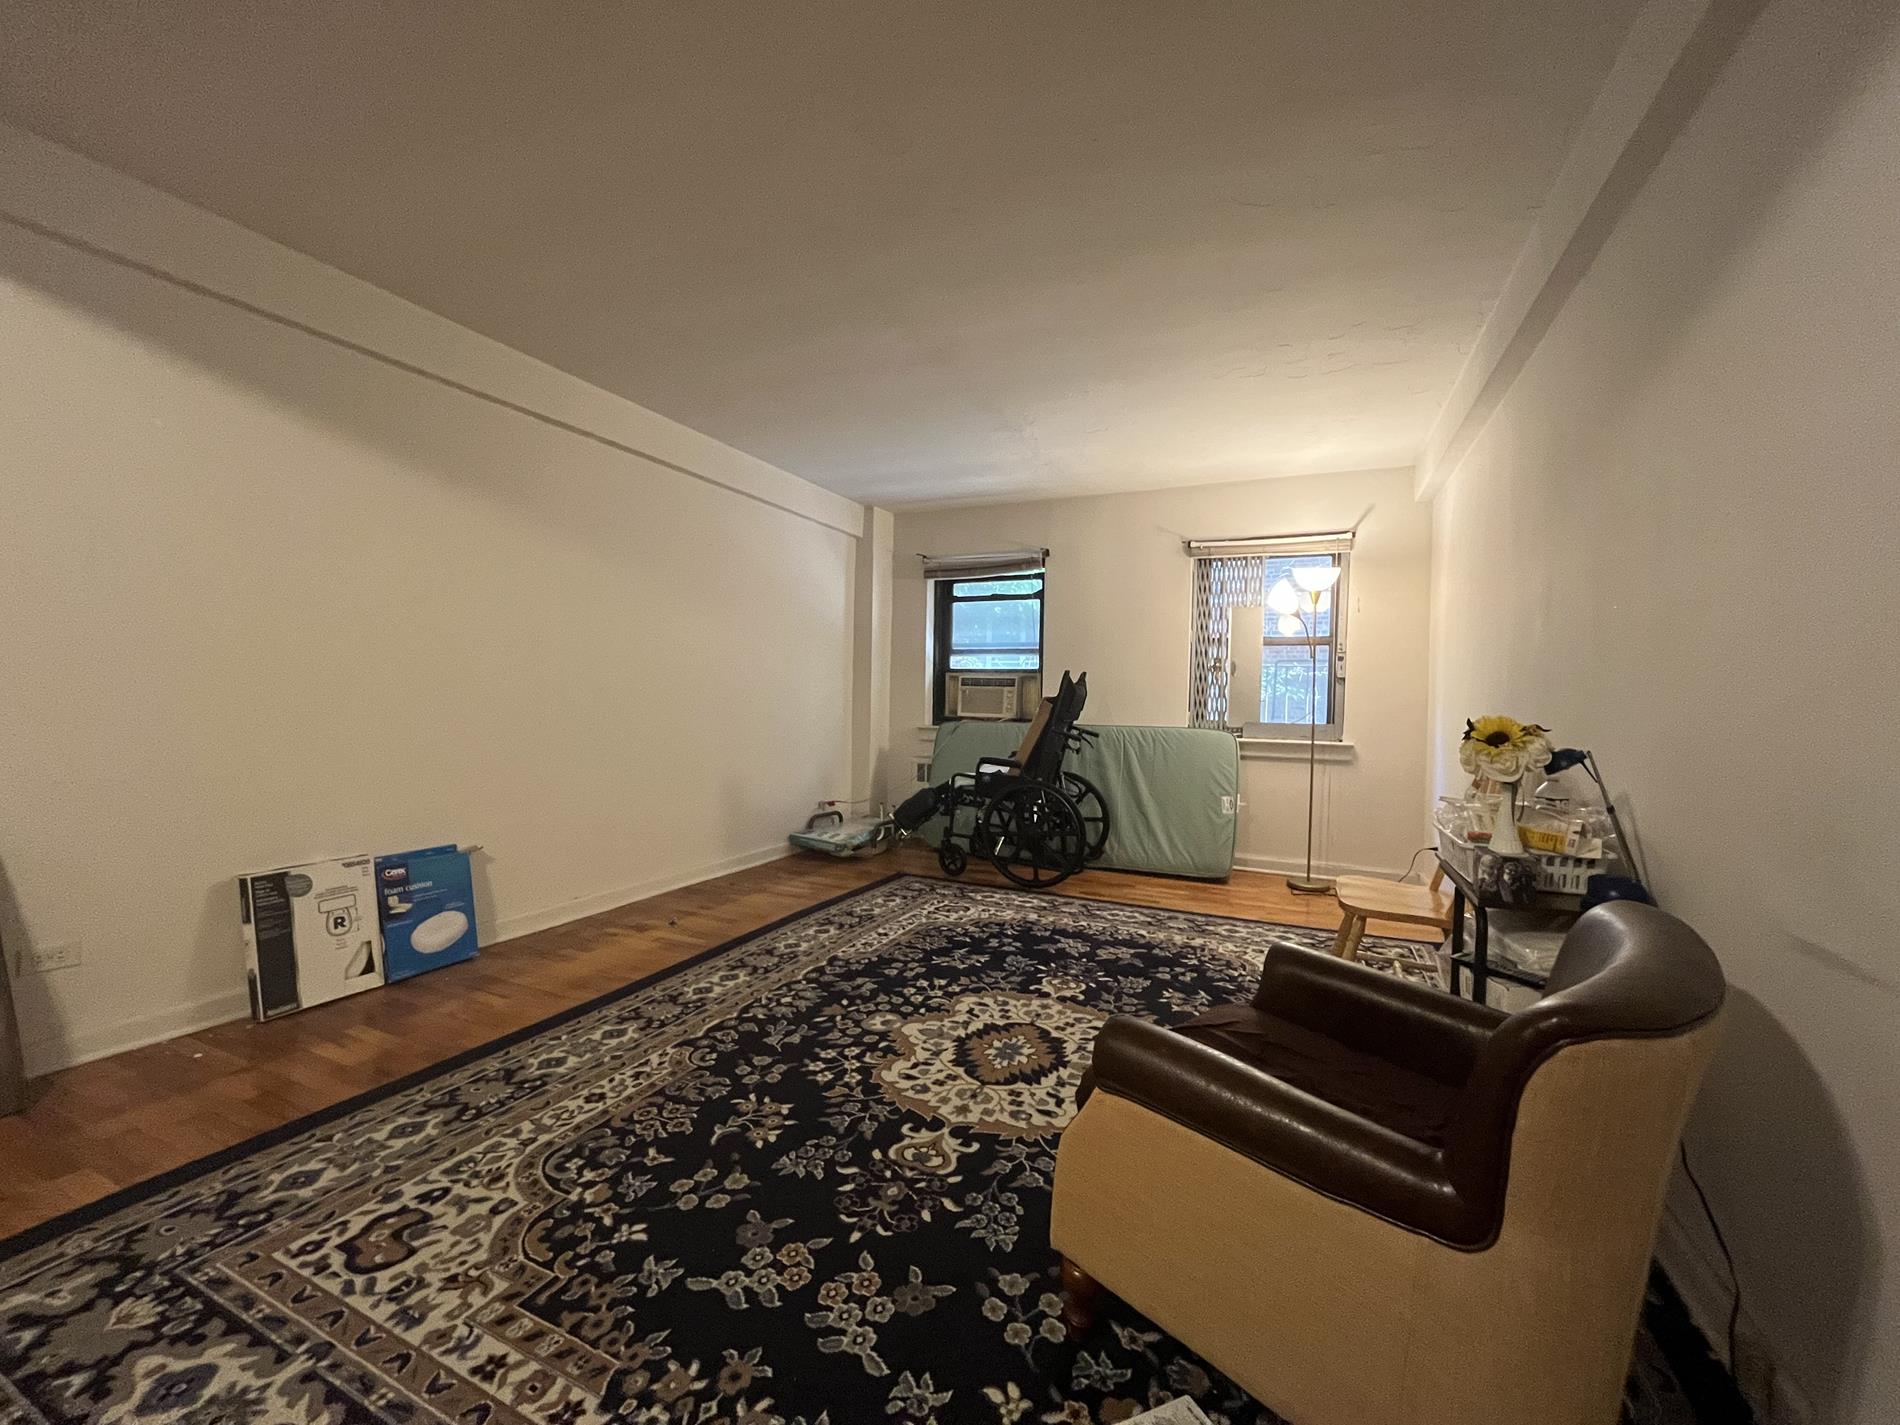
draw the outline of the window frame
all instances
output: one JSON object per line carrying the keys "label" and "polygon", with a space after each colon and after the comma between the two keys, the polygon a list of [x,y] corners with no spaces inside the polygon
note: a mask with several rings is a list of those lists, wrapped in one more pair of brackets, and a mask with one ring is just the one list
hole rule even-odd
{"label": "window frame", "polygon": [[1262,622],[1262,660],[1263,680],[1266,664],[1265,649],[1277,646],[1310,648],[1316,645],[1329,648],[1331,673],[1327,691],[1328,721],[1311,725],[1305,721],[1288,723],[1253,722],[1242,725],[1241,738],[1252,740],[1314,740],[1324,742],[1345,741],[1346,628],[1351,555],[1345,551],[1309,551],[1263,556],[1262,599],[1273,588],[1265,576],[1266,565],[1274,559],[1330,557],[1341,572],[1331,591],[1331,619],[1328,633],[1322,637],[1278,635],[1271,621],[1276,617],[1266,608]]}
{"label": "window frame", "polygon": [[[1326,722],[1312,725],[1311,736],[1318,743],[1345,743],[1345,705],[1347,698],[1347,613],[1352,603],[1353,553],[1350,548],[1294,549],[1228,554],[1225,559],[1258,559],[1260,563],[1260,641],[1262,645],[1262,681],[1265,677],[1265,650],[1274,646],[1301,648],[1332,645],[1332,679],[1326,690]],[[1264,604],[1274,585],[1267,580],[1267,566],[1278,559],[1310,559],[1324,557],[1340,567],[1340,578],[1332,587],[1332,626],[1323,638],[1283,637],[1275,630],[1275,613]],[[1193,707],[1189,707],[1188,726],[1222,726],[1245,741],[1307,741],[1309,724],[1302,722],[1200,722]],[[1191,631],[1213,612],[1204,609],[1199,577],[1189,607],[1189,627]],[[1233,643],[1230,622],[1227,637],[1227,678],[1233,678]],[[1227,604],[1227,619],[1234,608],[1255,608],[1251,601]],[[1196,656],[1189,649],[1189,662]]]}
{"label": "window frame", "polygon": [[[933,726],[946,721],[947,676],[951,671],[1028,674],[1041,678],[1045,657],[1046,631],[1046,569],[1020,569],[1005,573],[948,574],[931,578],[931,673]],[[1035,669],[954,670],[950,667],[953,608],[957,605],[990,602],[1019,602],[1033,599],[1038,605],[1036,659]],[[1018,593],[957,595],[953,592],[958,585],[1020,581],[1034,577],[1040,584],[1033,594]],[[1027,721],[1034,709],[1020,709],[1016,721]]]}
{"label": "window frame", "polygon": [[[1336,550],[1328,556],[1340,569],[1340,580],[1332,586],[1332,621],[1324,638],[1282,637],[1269,622],[1274,612],[1268,609],[1260,622],[1260,667],[1264,679],[1268,648],[1327,648],[1332,656],[1332,675],[1326,687],[1326,722],[1313,723],[1312,740],[1335,744],[1345,742],[1345,611],[1347,607],[1347,580],[1351,580],[1351,555]],[[1250,722],[1241,728],[1241,737],[1274,741],[1281,739],[1308,739],[1306,722]],[[1264,559],[1314,559],[1320,555],[1264,555]],[[1262,577],[1262,595],[1274,588]]]}

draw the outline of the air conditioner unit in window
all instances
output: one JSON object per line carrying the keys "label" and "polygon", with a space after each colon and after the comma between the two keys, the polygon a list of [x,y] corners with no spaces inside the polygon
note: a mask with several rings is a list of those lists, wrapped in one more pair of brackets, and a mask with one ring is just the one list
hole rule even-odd
{"label": "air conditioner unit in window", "polygon": [[946,679],[945,714],[949,719],[970,720],[1010,720],[1027,714],[1040,700],[1040,678],[1038,673],[974,672],[948,672]]}

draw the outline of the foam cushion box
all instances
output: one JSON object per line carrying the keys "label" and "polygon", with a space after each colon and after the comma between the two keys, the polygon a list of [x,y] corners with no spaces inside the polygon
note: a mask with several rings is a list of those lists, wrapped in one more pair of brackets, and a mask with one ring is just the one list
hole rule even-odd
{"label": "foam cushion box", "polygon": [[474,957],[478,942],[470,857],[452,844],[377,857],[376,870],[387,979],[393,982]]}
{"label": "foam cushion box", "polygon": [[374,864],[366,855],[278,868],[239,877],[240,907],[247,952],[250,997],[255,1018],[266,1019],[382,985],[382,942],[378,927]]}

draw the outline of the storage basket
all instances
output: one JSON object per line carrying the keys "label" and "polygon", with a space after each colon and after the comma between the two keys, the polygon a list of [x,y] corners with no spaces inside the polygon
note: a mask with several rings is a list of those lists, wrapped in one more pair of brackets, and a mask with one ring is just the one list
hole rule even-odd
{"label": "storage basket", "polygon": [[[1537,891],[1581,896],[1590,877],[1599,873],[1607,858],[1567,856],[1528,850],[1526,854],[1533,864]],[[1476,880],[1480,855],[1490,847],[1469,841],[1441,828],[1439,854],[1444,862],[1467,880]]]}
{"label": "storage basket", "polygon": [[1536,866],[1536,886],[1539,891],[1576,895],[1581,895],[1586,889],[1588,880],[1599,872],[1605,857],[1586,858],[1533,851],[1528,853]]}

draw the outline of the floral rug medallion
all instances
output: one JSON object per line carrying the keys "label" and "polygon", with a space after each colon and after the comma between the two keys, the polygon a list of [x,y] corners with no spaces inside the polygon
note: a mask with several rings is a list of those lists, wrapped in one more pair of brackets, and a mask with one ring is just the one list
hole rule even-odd
{"label": "floral rug medallion", "polygon": [[876,1073],[891,1101],[907,1111],[988,1134],[1016,1137],[1039,1137],[1060,1131],[1074,1112],[1075,1099],[1095,1036],[1106,1016],[1082,1005],[1063,1000],[1003,991],[958,997],[946,1011],[895,1024],[892,1033],[903,1050]]}
{"label": "floral rug medallion", "polygon": [[[1046,1232],[1053,1156],[1097,1027],[1114,1012],[1171,1022],[1251,992],[1267,945],[1281,939],[1323,948],[1326,933],[901,876],[832,902],[497,1044],[0,1244],[0,1425],[317,1425],[330,1422],[464,1422],[468,1425],[808,1425],[1117,1422],[1173,1395],[1191,1395],[1218,1425],[1260,1425],[1272,1416],[1141,1317],[1117,1306],[1083,1342],[1067,1339]],[[1424,946],[1368,939],[1361,959],[1416,979],[1436,975]]]}

